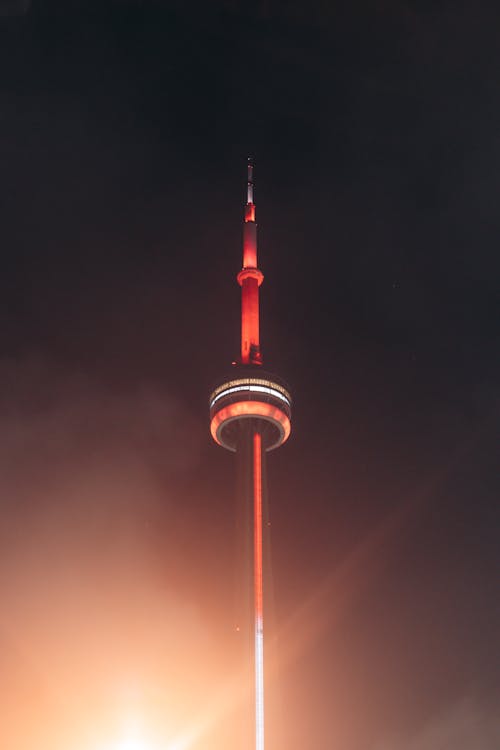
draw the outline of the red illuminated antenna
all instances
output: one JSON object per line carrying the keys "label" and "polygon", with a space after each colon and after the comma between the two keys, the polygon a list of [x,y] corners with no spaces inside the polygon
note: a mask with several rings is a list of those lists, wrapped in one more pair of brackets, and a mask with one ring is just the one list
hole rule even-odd
{"label": "red illuminated antenna", "polygon": [[259,288],[264,278],[262,273],[257,266],[257,225],[255,219],[255,213],[253,175],[253,162],[249,157],[247,169],[247,202],[245,208],[243,243],[243,267],[236,277],[242,289],[241,316],[241,364],[248,365],[262,365],[262,356],[260,348],[259,321]]}

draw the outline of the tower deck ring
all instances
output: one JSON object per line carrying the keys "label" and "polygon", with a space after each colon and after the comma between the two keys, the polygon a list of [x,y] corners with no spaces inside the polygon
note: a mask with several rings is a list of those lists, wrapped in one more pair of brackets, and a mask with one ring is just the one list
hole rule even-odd
{"label": "tower deck ring", "polygon": [[210,396],[210,427],[213,438],[220,445],[231,451],[237,450],[238,436],[238,426],[243,420],[254,419],[259,426],[266,452],[281,446],[288,438],[291,430],[291,395],[281,380],[259,368],[244,369],[218,385]]}
{"label": "tower deck ring", "polygon": [[237,442],[230,429],[230,425],[249,419],[253,419],[261,423],[263,427],[268,425],[272,427],[272,431],[262,430],[266,452],[272,450],[282,445],[289,437],[291,430],[290,418],[280,409],[274,407],[270,404],[256,401],[239,401],[218,410],[211,419],[210,428],[213,439],[221,446],[234,452],[237,448]]}
{"label": "tower deck ring", "polygon": [[255,278],[258,283],[259,288],[264,280],[264,275],[258,268],[248,267],[243,267],[238,273],[236,278],[239,285],[242,286],[245,279],[250,278]]}

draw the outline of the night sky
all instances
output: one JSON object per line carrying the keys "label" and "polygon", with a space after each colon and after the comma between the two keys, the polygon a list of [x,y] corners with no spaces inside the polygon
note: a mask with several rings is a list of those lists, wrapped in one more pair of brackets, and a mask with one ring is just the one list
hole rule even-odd
{"label": "night sky", "polygon": [[287,445],[269,457],[273,603],[269,613],[268,750],[498,750],[499,744],[498,484],[500,215],[500,13],[475,2],[278,2],[162,2],[158,0],[0,0],[0,188],[2,267],[0,275],[0,748],[9,750],[237,750],[232,681],[235,458],[212,443],[208,429],[208,393],[239,351],[239,271],[247,155],[254,156],[260,265],[266,278],[261,290],[262,349],[266,367],[288,380],[294,396],[293,433]]}

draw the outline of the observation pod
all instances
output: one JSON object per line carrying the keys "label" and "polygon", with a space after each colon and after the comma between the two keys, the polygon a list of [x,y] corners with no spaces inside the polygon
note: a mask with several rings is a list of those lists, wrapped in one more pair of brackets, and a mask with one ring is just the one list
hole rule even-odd
{"label": "observation pod", "polygon": [[275,375],[258,368],[237,367],[229,377],[225,379],[215,388],[210,397],[210,428],[213,439],[221,446],[235,453],[238,447],[241,423],[249,419],[254,420],[254,427],[262,435],[262,446],[266,451],[270,451],[282,445],[289,437],[291,430],[291,411],[292,401],[290,393],[285,383]]}

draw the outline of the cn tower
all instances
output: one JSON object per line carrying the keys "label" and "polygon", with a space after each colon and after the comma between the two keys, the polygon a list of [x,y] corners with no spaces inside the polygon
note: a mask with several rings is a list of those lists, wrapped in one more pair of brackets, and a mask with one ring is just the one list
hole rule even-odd
{"label": "cn tower", "polygon": [[243,247],[243,265],[236,278],[241,288],[241,351],[228,376],[221,379],[210,396],[210,429],[213,439],[220,445],[238,456],[239,500],[246,537],[243,541],[246,573],[241,577],[242,597],[247,603],[242,630],[251,634],[247,665],[253,673],[253,711],[254,737],[242,738],[241,747],[264,750],[264,589],[263,556],[263,496],[266,486],[265,454],[279,447],[288,439],[291,429],[291,397],[288,387],[279,377],[263,369],[263,359],[260,344],[259,321],[259,290],[264,278],[257,261],[257,230],[252,161],[248,159],[247,198],[244,216]]}

